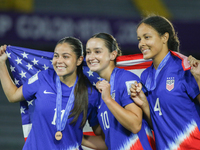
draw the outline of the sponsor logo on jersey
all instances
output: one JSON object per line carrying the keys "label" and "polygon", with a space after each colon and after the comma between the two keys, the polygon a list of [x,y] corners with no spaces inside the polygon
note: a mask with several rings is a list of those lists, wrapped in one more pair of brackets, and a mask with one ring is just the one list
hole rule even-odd
{"label": "sponsor logo on jersey", "polygon": [[47,92],[46,90],[42,93],[47,94],[56,94],[52,92]]}
{"label": "sponsor logo on jersey", "polygon": [[174,86],[175,82],[174,77],[168,77],[166,81],[166,88],[169,92],[170,91],[174,89]]}

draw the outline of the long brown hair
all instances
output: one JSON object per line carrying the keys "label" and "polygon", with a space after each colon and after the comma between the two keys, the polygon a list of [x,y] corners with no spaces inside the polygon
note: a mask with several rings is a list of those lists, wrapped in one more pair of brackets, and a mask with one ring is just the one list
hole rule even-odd
{"label": "long brown hair", "polygon": [[[88,100],[88,90],[87,85],[90,85],[89,81],[85,75],[83,73],[83,68],[82,70],[83,64],[83,63],[77,67],[77,71],[78,79],[74,92],[75,99],[74,103],[74,107],[73,108],[70,112],[70,114],[68,118],[74,117],[70,124],[75,124],[78,118],[82,113],[83,115],[82,121],[81,123],[81,127],[83,127],[84,126],[87,119]],[[77,57],[77,59],[81,56],[83,56],[83,47],[82,43],[79,39],[72,37],[66,37],[58,41],[57,45],[60,44],[67,43],[71,46]]]}

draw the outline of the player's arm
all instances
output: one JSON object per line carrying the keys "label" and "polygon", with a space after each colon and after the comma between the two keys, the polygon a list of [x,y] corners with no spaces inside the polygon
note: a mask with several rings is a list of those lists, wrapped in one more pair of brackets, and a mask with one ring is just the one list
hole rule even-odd
{"label": "player's arm", "polygon": [[145,95],[142,90],[142,84],[140,83],[135,82],[135,84],[132,84],[130,89],[131,95],[131,97],[134,101],[142,110],[144,114],[144,117],[147,121],[151,128],[152,128],[152,123],[151,119],[150,112],[149,104]]}
{"label": "player's arm", "polygon": [[10,76],[6,65],[7,55],[5,51],[7,46],[5,45],[0,47],[0,79],[2,87],[7,98],[9,102],[17,102],[25,100],[22,93],[22,86],[19,88],[15,85]]}
{"label": "player's arm", "polygon": [[125,106],[125,108],[124,108],[120,105],[113,99],[112,98],[110,94],[110,84],[106,81],[104,80],[96,84],[97,89],[101,92],[102,99],[103,99],[108,108],[118,121],[120,124],[128,130],[135,134],[136,132],[137,134],[140,130],[142,125],[142,109],[137,106],[136,104],[132,103]]}
{"label": "player's arm", "polygon": [[93,149],[103,150],[107,150],[108,149],[105,143],[105,137],[101,128],[100,125],[95,125],[97,126],[92,127],[93,131],[94,132],[96,136],[92,136],[84,135],[82,141],[82,145]]}

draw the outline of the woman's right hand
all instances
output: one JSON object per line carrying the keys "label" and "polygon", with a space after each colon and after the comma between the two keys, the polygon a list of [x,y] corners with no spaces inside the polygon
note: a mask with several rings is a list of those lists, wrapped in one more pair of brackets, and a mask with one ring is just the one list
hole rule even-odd
{"label": "woman's right hand", "polygon": [[8,57],[5,51],[6,51],[7,45],[2,45],[0,48],[0,62],[5,62],[6,61]]}
{"label": "woman's right hand", "polygon": [[131,97],[137,105],[143,109],[148,105],[148,102],[145,95],[142,90],[142,84],[140,83],[135,82],[135,83],[131,85],[130,91],[131,93]]}

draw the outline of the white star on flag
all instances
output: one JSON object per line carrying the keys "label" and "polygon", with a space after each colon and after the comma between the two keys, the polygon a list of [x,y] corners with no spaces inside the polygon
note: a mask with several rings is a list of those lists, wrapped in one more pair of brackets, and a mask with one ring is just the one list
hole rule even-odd
{"label": "white star on flag", "polygon": [[7,54],[8,58],[11,58],[10,54],[11,56],[11,53],[6,52],[6,53]]}
{"label": "white star on flag", "polygon": [[31,61],[35,64],[33,65],[38,65],[38,61],[40,60],[36,60],[35,57],[33,61]]}
{"label": "white star on flag", "polygon": [[25,115],[25,108],[21,107],[20,110],[21,114],[24,113]]}
{"label": "white star on flag", "polygon": [[28,70],[33,69],[32,66],[34,66],[28,63],[28,65],[26,65],[28,68]]}
{"label": "white star on flag", "polygon": [[45,63],[43,67],[46,71],[49,67],[48,66],[47,67]]}
{"label": "white star on flag", "polygon": [[24,58],[29,58],[27,56],[29,55],[25,53],[25,52],[21,54],[23,57]]}
{"label": "white star on flag", "polygon": [[93,76],[93,72],[90,70],[86,73],[88,73],[89,77],[92,76]]}
{"label": "white star on flag", "polygon": [[14,67],[10,65],[10,68],[11,72],[15,72],[15,67]]}
{"label": "white star on flag", "polygon": [[23,72],[23,70],[21,70],[21,73],[19,73],[22,79],[24,76],[26,79],[26,72]]}
{"label": "white star on flag", "polygon": [[33,100],[29,101],[27,101],[29,107],[30,104],[31,105],[33,106]]}
{"label": "white star on flag", "polygon": [[18,56],[16,60],[14,60],[18,63],[16,64],[22,64],[21,60],[22,61],[23,60],[18,58]]}
{"label": "white star on flag", "polygon": [[15,85],[19,85],[19,79],[18,81],[15,77],[14,81],[15,79],[14,83],[15,81]]}

